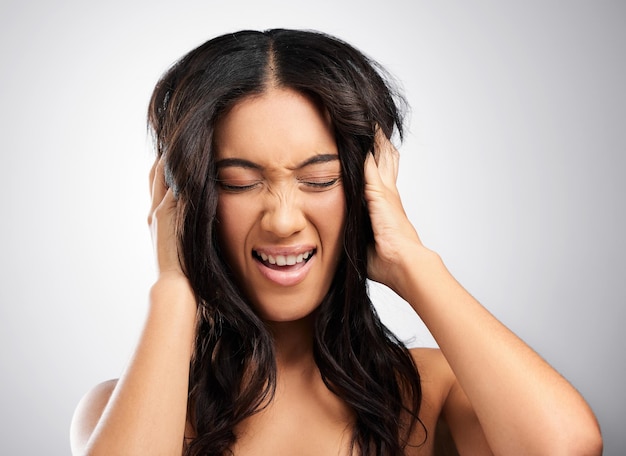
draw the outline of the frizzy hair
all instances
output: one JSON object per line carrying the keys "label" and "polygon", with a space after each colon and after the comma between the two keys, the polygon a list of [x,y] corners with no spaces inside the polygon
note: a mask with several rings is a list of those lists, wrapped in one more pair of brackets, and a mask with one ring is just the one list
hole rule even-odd
{"label": "frizzy hair", "polygon": [[219,36],[197,47],[174,64],[157,83],[150,102],[148,118],[158,156],[166,162],[166,179],[178,198],[177,229],[182,265],[198,301],[197,329],[189,382],[188,415],[196,435],[185,443],[186,456],[227,454],[237,437],[234,431],[236,425],[272,401],[276,383],[276,367],[271,333],[244,298],[221,251],[217,230],[216,210],[218,198],[213,148],[214,127],[239,100],[263,93],[270,87],[288,88],[306,95],[321,107],[331,119],[339,153],[347,211],[342,257],[329,290],[315,314],[314,357],[325,385],[353,408],[355,419],[352,431],[352,449],[364,455],[400,455],[409,443],[409,436],[419,422],[418,414],[422,398],[419,373],[407,348],[380,322],[367,293],[367,246],[374,240],[364,195],[364,163],[367,153],[373,151],[375,130],[379,127],[389,138],[396,130],[402,138],[403,99],[392,88],[389,77],[380,66],[347,43],[319,32],[276,29],[262,32],[245,31]]}

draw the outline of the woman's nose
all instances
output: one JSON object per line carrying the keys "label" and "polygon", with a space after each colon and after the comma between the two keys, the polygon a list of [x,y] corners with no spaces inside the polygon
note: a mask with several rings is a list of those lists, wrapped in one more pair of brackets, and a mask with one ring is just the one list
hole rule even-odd
{"label": "woman's nose", "polygon": [[297,198],[273,195],[268,202],[264,211],[261,222],[261,227],[266,231],[270,232],[280,238],[286,238],[303,230],[306,224],[306,218],[299,203],[296,199]]}

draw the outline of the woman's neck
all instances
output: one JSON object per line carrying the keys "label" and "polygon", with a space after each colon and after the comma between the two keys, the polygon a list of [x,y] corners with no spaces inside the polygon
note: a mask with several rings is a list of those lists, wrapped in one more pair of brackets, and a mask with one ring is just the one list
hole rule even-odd
{"label": "woman's neck", "polygon": [[288,371],[294,369],[301,369],[314,366],[313,349],[314,315],[310,315],[300,320],[288,322],[268,322],[267,325],[274,339],[277,367],[278,371]]}

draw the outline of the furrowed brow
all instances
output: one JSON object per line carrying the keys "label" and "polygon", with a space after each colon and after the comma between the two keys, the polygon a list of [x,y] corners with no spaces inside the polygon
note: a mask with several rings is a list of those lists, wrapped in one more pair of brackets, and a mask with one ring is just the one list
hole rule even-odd
{"label": "furrowed brow", "polygon": [[294,169],[299,170],[308,166],[318,164],[325,163],[337,160],[339,160],[339,156],[336,154],[321,154],[319,155],[315,155],[307,159],[296,166]]}
{"label": "furrowed brow", "polygon": [[219,160],[216,164],[217,169],[228,167],[237,167],[249,169],[259,170],[263,170],[263,167],[253,162],[244,159],[236,158],[228,158]]}

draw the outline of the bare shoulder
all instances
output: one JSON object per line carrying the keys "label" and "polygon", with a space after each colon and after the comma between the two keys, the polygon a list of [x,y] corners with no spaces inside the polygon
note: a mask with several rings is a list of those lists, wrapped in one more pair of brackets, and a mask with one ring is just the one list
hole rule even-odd
{"label": "bare shoulder", "polygon": [[86,393],[79,402],[74,412],[70,430],[70,438],[72,454],[82,454],[85,447],[103,412],[108,402],[117,383],[117,379],[112,379],[98,384]]}

